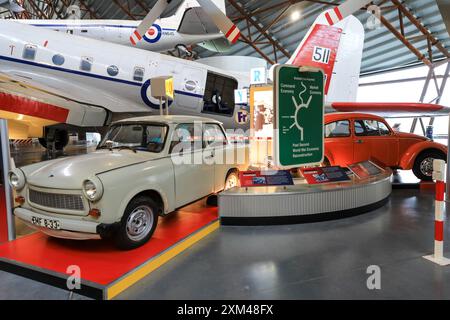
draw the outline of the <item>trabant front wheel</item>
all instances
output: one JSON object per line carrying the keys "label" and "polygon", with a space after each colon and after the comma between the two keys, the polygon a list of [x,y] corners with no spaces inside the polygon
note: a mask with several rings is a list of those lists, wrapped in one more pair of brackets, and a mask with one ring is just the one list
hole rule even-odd
{"label": "trabant front wheel", "polygon": [[127,250],[136,248],[141,246],[147,242],[153,234],[158,222],[158,206],[151,198],[139,196],[130,201],[121,220],[121,224],[115,236],[116,245],[121,249]]}
{"label": "trabant front wheel", "polygon": [[413,168],[413,172],[418,179],[425,181],[432,181],[433,164],[433,160],[436,159],[446,160],[444,154],[439,152],[433,151],[425,151],[417,156],[416,160],[415,160]]}

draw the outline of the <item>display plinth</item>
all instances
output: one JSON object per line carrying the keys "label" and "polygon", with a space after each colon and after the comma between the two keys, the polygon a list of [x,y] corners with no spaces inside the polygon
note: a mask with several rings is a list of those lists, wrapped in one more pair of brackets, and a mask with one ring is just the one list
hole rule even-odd
{"label": "display plinth", "polygon": [[376,176],[361,180],[352,177],[352,181],[310,185],[303,181],[292,186],[279,187],[261,187],[243,188],[237,187],[219,194],[219,214],[222,225],[258,225],[283,224],[313,222],[337,219],[356,215],[373,210],[382,206],[387,202],[392,191],[391,177],[392,171],[387,168],[383,173]]}
{"label": "display plinth", "polygon": [[435,192],[435,183],[432,181],[422,181],[417,178],[411,171],[403,171],[399,170],[401,171],[397,171],[393,174],[392,189],[414,189],[422,191],[430,191]]}
{"label": "display plinth", "polygon": [[35,233],[4,244],[0,245],[0,269],[58,287],[67,289],[66,283],[69,276],[66,272],[69,266],[79,266],[81,273],[81,289],[72,291],[96,299],[111,299],[159,267],[215,230],[219,227],[217,208],[201,208],[203,209],[188,211],[182,210],[160,220],[153,236],[148,243],[138,249],[127,251],[120,251],[109,241],[79,241],[58,239],[49,237],[41,233]]}

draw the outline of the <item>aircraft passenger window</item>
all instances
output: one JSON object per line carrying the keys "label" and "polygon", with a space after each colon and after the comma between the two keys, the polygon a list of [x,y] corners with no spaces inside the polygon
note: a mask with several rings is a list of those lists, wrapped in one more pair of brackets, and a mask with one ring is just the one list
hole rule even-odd
{"label": "aircraft passenger window", "polygon": [[378,126],[380,134],[381,135],[390,135],[390,131],[388,127],[382,122],[378,122]]}
{"label": "aircraft passenger window", "polygon": [[81,59],[80,70],[87,71],[91,71],[92,68],[93,58],[89,57],[82,57]]}
{"label": "aircraft passenger window", "polygon": [[204,103],[202,112],[207,113],[221,114],[223,115],[232,116],[233,115],[235,106],[234,93],[238,86],[237,80],[233,78],[228,77],[209,72],[208,72],[203,100]]}
{"label": "aircraft passenger window", "polygon": [[60,66],[64,64],[65,60],[65,59],[62,55],[58,54],[57,54],[53,56],[52,59],[53,64]]}
{"label": "aircraft passenger window", "polygon": [[144,78],[144,75],[145,69],[141,67],[136,67],[134,70],[133,80],[137,81],[142,82]]}
{"label": "aircraft passenger window", "polygon": [[343,120],[341,121],[337,121],[326,125],[325,128],[325,138],[344,137],[349,137],[350,135],[350,128],[349,121],[347,120]]}
{"label": "aircraft passenger window", "polygon": [[204,129],[203,137],[204,143],[206,147],[210,146],[214,147],[217,146],[222,146],[227,144],[227,140],[221,128],[216,124],[205,124]]}
{"label": "aircraft passenger window", "polygon": [[113,65],[112,65],[107,68],[107,73],[111,76],[117,76],[119,72],[119,70],[117,66]]}
{"label": "aircraft passenger window", "polygon": [[25,45],[23,52],[23,58],[29,60],[34,60],[36,56],[36,53],[37,49],[35,45],[31,45],[27,44],[28,45]]}

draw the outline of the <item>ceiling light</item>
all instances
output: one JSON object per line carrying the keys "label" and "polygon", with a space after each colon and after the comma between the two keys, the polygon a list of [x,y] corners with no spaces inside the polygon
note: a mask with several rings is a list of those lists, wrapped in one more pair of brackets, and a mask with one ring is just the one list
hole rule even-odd
{"label": "ceiling light", "polygon": [[297,10],[295,11],[291,14],[291,19],[292,21],[296,21],[300,19],[301,14],[299,13],[301,12]]}

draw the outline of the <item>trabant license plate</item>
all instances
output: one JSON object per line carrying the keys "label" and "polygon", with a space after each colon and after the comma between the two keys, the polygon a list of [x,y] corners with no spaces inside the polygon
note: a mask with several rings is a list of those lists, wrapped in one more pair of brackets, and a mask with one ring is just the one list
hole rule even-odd
{"label": "trabant license plate", "polygon": [[48,219],[32,216],[31,221],[32,224],[42,227],[49,228],[47,229],[59,230],[61,229],[60,222],[61,221],[56,220]]}

